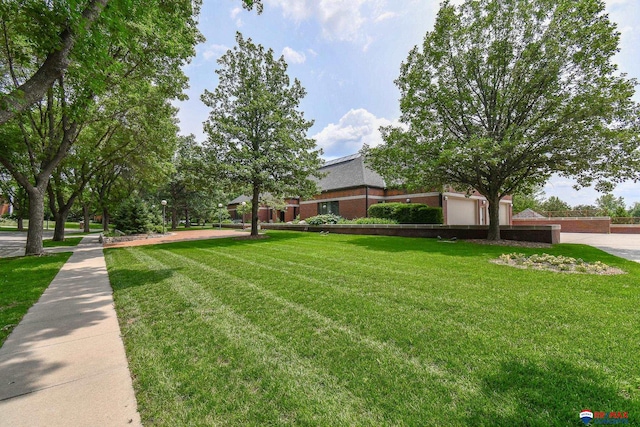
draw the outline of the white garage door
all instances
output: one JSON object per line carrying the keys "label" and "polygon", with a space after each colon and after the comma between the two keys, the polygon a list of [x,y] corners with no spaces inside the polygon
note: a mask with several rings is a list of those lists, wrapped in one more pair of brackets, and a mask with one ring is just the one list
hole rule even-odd
{"label": "white garage door", "polygon": [[501,203],[500,205],[499,212],[499,221],[500,225],[509,225],[509,204],[505,203]]}
{"label": "white garage door", "polygon": [[463,198],[453,198],[449,197],[447,201],[447,225],[475,225],[477,222],[477,203],[475,200]]}

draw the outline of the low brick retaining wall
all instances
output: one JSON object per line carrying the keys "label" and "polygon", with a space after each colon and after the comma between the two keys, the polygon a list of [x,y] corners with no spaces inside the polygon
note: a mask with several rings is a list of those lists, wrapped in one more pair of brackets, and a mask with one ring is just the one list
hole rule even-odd
{"label": "low brick retaining wall", "polygon": [[[435,238],[439,236],[446,240],[455,237],[459,239],[486,239],[488,234],[488,226],[460,226],[408,224],[378,225],[343,224],[315,226],[295,224],[269,223],[262,223],[261,228],[267,230],[282,230],[316,232],[327,231],[333,233],[342,234],[377,235],[412,237],[422,237]],[[540,225],[538,226],[500,226],[501,238],[507,240],[528,241],[555,244],[560,242],[560,225]],[[232,228],[242,228],[241,224],[223,224],[223,227]]]}
{"label": "low brick retaining wall", "polygon": [[562,232],[581,233],[610,233],[611,220],[610,217],[553,217],[551,218],[531,218],[521,219],[513,218],[512,222],[514,226],[530,226],[553,225],[560,225]]}
{"label": "low brick retaining wall", "polygon": [[627,234],[640,234],[640,224],[612,224],[610,228],[610,232],[612,233]]}

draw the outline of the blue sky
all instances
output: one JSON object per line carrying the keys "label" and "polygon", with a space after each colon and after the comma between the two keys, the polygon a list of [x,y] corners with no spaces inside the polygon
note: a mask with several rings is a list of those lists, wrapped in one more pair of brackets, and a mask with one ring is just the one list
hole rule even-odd
{"label": "blue sky", "polygon": [[[208,109],[199,101],[204,89],[213,90],[217,83],[216,60],[235,44],[236,30],[279,55],[285,55],[290,76],[298,78],[308,92],[301,105],[306,117],[316,121],[309,133],[323,149],[325,158],[330,159],[358,152],[364,142],[374,146],[382,142],[377,128],[396,122],[399,116],[399,92],[393,81],[398,77],[400,65],[414,46],[421,44],[426,32],[432,29],[440,0],[263,0],[265,12],[261,15],[241,9],[239,0],[204,0],[200,17],[200,30],[208,40],[197,47],[197,56],[184,70],[190,78],[189,101],[178,102],[181,134],[195,134],[198,140],[205,141],[201,123],[207,119]],[[640,80],[640,0],[606,0],[607,11],[621,33],[621,50],[616,59],[621,71]],[[572,205],[594,203],[599,194],[591,189],[573,191],[571,180],[554,176],[544,188],[546,197],[557,196]],[[618,186],[613,194],[623,197],[628,205],[640,201],[640,183],[627,182]],[[634,98],[640,102],[640,93]]]}

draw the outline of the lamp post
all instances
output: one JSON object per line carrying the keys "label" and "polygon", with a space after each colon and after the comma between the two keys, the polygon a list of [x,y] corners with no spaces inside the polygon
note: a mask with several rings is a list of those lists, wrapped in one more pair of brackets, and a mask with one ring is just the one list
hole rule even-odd
{"label": "lamp post", "polygon": [[245,227],[245,220],[244,220],[246,205],[246,201],[244,201],[240,204],[242,204],[242,228],[244,231]]}
{"label": "lamp post", "polygon": [[220,202],[218,205],[219,213],[219,229],[221,229],[221,217],[222,215],[221,210],[223,206]]}
{"label": "lamp post", "polygon": [[165,227],[166,223],[165,214],[167,202],[166,200],[162,200],[161,202],[163,214],[163,234],[165,234]]}

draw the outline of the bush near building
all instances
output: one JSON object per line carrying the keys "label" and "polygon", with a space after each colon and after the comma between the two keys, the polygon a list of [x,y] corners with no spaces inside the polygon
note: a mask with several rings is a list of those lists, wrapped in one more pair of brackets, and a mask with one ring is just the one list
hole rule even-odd
{"label": "bush near building", "polygon": [[429,206],[425,204],[389,203],[380,203],[369,207],[368,214],[370,217],[383,218],[394,220],[401,224],[443,224],[444,220],[442,208]]}

